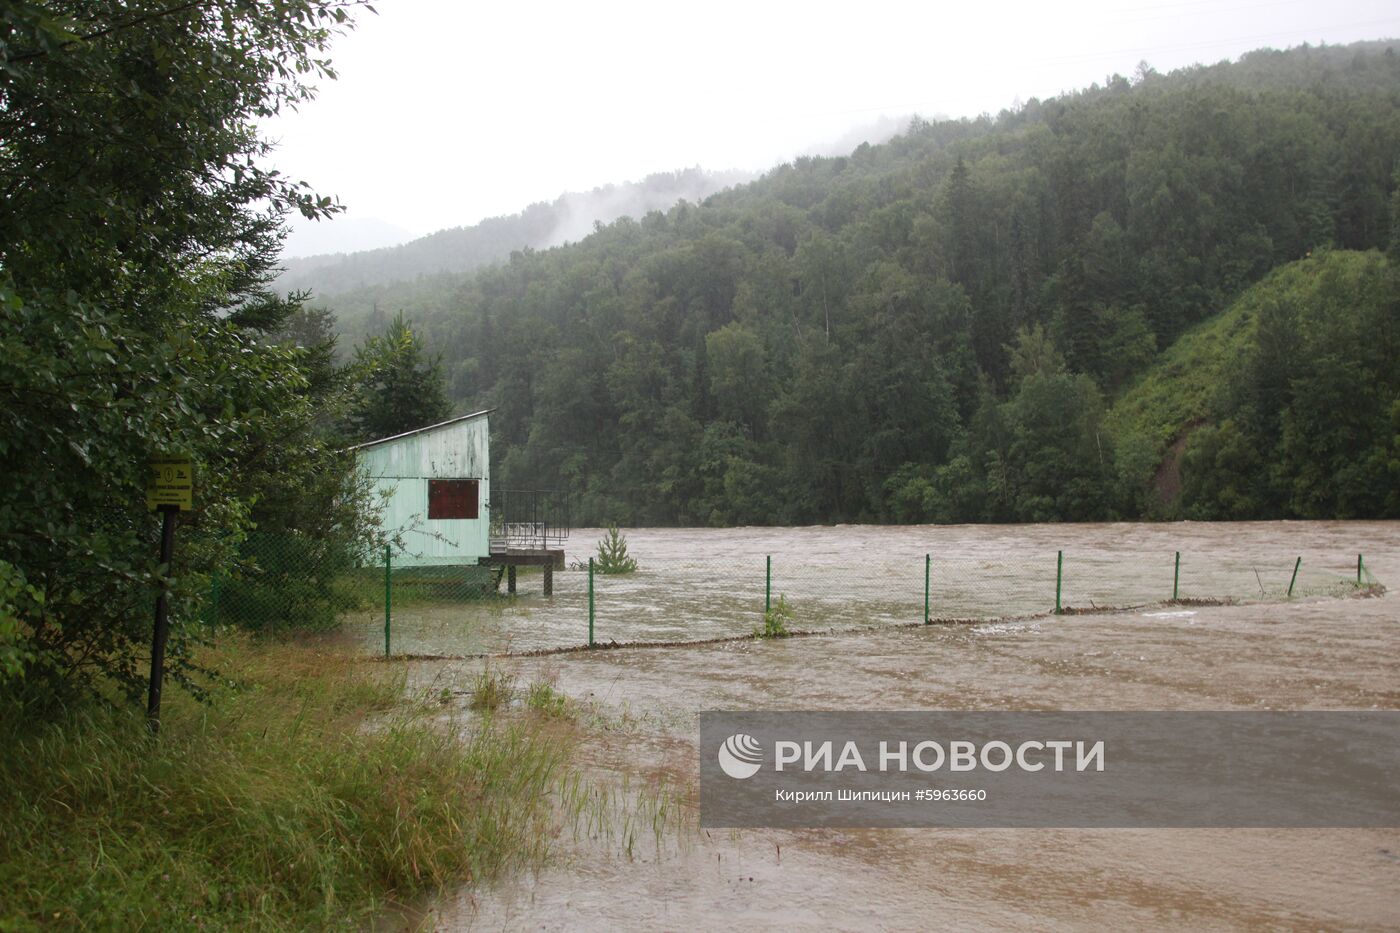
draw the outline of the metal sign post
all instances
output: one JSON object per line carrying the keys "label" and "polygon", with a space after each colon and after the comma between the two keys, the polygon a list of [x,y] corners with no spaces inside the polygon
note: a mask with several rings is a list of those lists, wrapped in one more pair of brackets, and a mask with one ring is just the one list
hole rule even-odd
{"label": "metal sign post", "polygon": [[165,652],[168,634],[169,581],[171,570],[176,519],[179,511],[192,509],[192,465],[188,459],[155,458],[150,461],[151,472],[146,492],[147,507],[159,511],[162,517],[162,528],[159,558],[161,578],[159,594],[156,601],[148,705],[148,727],[153,734],[159,733]]}
{"label": "metal sign post", "polygon": [[160,548],[161,571],[164,576],[156,603],[148,701],[148,727],[152,733],[158,733],[160,728],[161,696],[164,672],[164,658],[168,632],[168,607],[169,591],[168,580],[173,552],[174,535],[178,506],[164,505],[159,507],[162,518],[162,534]]}

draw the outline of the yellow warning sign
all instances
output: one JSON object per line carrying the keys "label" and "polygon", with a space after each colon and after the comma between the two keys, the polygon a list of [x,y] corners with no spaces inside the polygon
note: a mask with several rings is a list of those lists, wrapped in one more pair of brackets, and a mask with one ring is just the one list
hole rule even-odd
{"label": "yellow warning sign", "polygon": [[147,508],[154,510],[163,506],[176,508],[180,510],[191,510],[193,506],[193,473],[191,461],[187,459],[163,458],[154,458],[149,461],[150,471],[146,493]]}

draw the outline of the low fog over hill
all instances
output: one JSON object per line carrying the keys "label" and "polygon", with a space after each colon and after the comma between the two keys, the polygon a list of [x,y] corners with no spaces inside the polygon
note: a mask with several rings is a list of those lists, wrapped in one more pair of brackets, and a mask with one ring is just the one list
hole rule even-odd
{"label": "low fog over hill", "polygon": [[401,245],[347,254],[342,253],[284,259],[285,271],[277,284],[284,290],[310,289],[319,299],[362,288],[446,273],[464,273],[509,256],[512,251],[527,248],[543,249],[580,239],[593,231],[595,224],[606,224],[625,216],[639,218],[651,211],[668,209],[681,200],[698,202],[719,190],[754,179],[755,174],[739,171],[710,172],[698,167],[650,175],[641,181],[610,185],[581,193],[567,192],[552,202],[532,204],[516,215],[488,218],[473,226],[446,229]]}

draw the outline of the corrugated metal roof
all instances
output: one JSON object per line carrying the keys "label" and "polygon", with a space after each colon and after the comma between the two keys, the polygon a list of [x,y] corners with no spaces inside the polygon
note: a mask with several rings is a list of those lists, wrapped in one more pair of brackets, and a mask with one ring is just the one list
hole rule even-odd
{"label": "corrugated metal roof", "polygon": [[469,420],[484,416],[497,410],[492,408],[450,419],[446,421],[388,437],[352,446],[350,450],[357,450],[382,444],[408,437],[433,431]]}

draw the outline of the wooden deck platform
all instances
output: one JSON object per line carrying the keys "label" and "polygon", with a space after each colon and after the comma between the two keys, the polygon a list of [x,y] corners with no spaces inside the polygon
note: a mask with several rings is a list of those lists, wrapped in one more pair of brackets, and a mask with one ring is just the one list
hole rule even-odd
{"label": "wooden deck platform", "polygon": [[508,594],[515,594],[517,587],[517,575],[516,568],[522,566],[543,566],[543,595],[548,597],[553,595],[553,570],[565,568],[565,553],[563,549],[506,548],[493,546],[489,556],[481,559],[479,563],[486,566],[502,566],[506,568]]}

